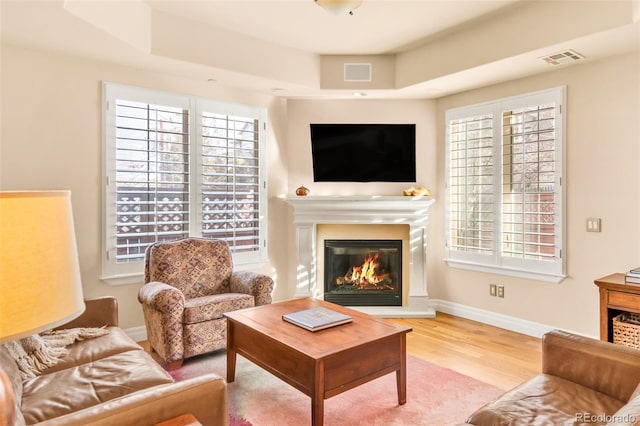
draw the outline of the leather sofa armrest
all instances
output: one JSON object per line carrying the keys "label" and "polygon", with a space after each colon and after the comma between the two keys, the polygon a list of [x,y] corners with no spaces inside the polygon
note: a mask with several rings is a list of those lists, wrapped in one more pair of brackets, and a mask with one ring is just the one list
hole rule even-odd
{"label": "leather sofa armrest", "polygon": [[230,291],[236,293],[242,293],[254,296],[255,302],[255,306],[258,306],[271,303],[274,284],[273,279],[265,274],[249,271],[234,271],[231,276],[230,283]]}
{"label": "leather sofa armrest", "polygon": [[111,296],[106,296],[88,299],[85,299],[85,310],[80,316],[56,329],[62,329],[82,327],[91,327],[118,326],[118,303],[116,298]]}
{"label": "leather sofa armrest", "polygon": [[557,330],[544,334],[542,342],[542,372],[548,374],[560,377],[598,391],[622,401],[629,401],[634,391],[640,382],[640,351],[630,348]]}
{"label": "leather sofa armrest", "polygon": [[158,282],[150,282],[143,285],[139,290],[138,299],[141,304],[146,305],[157,311],[167,314],[170,314],[179,310],[181,313],[184,309],[185,296],[179,289],[164,283]]}
{"label": "leather sofa armrest", "polygon": [[157,386],[141,391],[63,416],[39,423],[39,426],[83,426],[91,424],[93,426],[109,426],[130,424],[139,426],[152,425],[188,413],[192,414],[201,423],[205,426],[228,426],[228,406],[226,384],[225,380],[212,372],[198,377],[171,384]]}

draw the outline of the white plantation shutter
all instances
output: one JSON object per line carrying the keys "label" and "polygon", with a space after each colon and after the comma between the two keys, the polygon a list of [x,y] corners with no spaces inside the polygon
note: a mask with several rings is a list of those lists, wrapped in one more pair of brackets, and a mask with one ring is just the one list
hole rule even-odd
{"label": "white plantation shutter", "polygon": [[105,83],[104,153],[105,157],[103,279],[114,283],[120,277],[138,276],[142,273],[145,250],[152,242],[173,240],[191,236],[226,240],[230,246],[234,257],[234,264],[251,266],[266,260],[266,214],[264,168],[265,130],[265,109],[192,98],[113,84]]}
{"label": "white plantation shutter", "polygon": [[502,251],[504,256],[515,258],[544,261],[553,259],[556,254],[556,183],[556,139],[555,135],[556,107],[552,102],[503,112],[503,183],[502,198],[503,212]]}
{"label": "white plantation shutter", "polygon": [[260,251],[262,222],[261,209],[264,204],[261,194],[260,149],[263,133],[260,127],[261,120],[255,111],[240,109],[240,114],[229,114],[209,112],[216,105],[202,102],[199,106],[201,121],[201,157],[202,161],[201,174],[201,232],[203,237],[226,240],[240,262],[249,254]]}
{"label": "white plantation shutter", "polygon": [[447,111],[447,262],[452,266],[550,281],[559,281],[564,277],[563,242],[563,195],[561,181],[562,172],[563,132],[562,107],[564,100],[564,87],[503,100]]}
{"label": "white plantation shutter", "polygon": [[449,180],[450,201],[449,220],[451,234],[450,248],[457,251],[492,255],[494,251],[494,231],[493,170],[494,166],[493,121],[491,113],[467,118],[453,119],[449,122],[450,145]]}
{"label": "white plantation shutter", "polygon": [[180,108],[120,100],[116,100],[116,143],[115,152],[116,160],[115,179],[116,203],[116,261],[143,261],[146,247],[154,242],[183,238],[189,235],[189,112]]}

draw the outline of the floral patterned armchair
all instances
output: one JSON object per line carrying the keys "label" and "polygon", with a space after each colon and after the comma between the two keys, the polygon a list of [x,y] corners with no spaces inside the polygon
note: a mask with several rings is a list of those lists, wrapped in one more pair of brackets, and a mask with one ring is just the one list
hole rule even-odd
{"label": "floral patterned armchair", "polygon": [[145,283],[139,291],[138,300],[142,305],[148,340],[152,349],[158,354],[167,370],[179,368],[185,358],[224,348],[226,344],[226,320],[223,313],[239,309],[271,303],[274,283],[269,276],[252,272],[234,272],[230,249],[225,241],[187,238],[180,240],[153,244],[146,249],[145,266]]}

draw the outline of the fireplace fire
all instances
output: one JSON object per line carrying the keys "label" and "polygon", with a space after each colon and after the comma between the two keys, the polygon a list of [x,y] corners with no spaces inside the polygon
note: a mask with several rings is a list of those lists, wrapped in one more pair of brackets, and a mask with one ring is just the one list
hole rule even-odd
{"label": "fireplace fire", "polygon": [[325,264],[324,273],[325,281],[324,296],[325,300],[335,303],[348,306],[402,306],[402,240],[325,240]]}

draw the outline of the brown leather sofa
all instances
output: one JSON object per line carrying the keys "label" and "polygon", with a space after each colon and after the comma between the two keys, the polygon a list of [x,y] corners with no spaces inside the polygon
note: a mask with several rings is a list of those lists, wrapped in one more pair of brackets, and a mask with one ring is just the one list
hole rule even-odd
{"label": "brown leather sofa", "polygon": [[92,327],[107,326],[109,333],[104,336],[77,342],[67,347],[70,352],[55,365],[46,369],[37,377],[23,381],[20,377],[16,363],[0,345],[0,368],[6,372],[10,379],[15,399],[16,425],[30,424],[51,425],[102,425],[106,426],[123,425],[151,425],[190,412],[204,425],[228,425],[226,381],[212,373],[192,379],[177,382],[118,326],[117,300],[111,296],[86,301],[86,311],[78,318],[59,328]]}
{"label": "brown leather sofa", "polygon": [[477,426],[594,424],[603,425],[640,425],[640,351],[606,342],[556,330],[544,335],[542,341],[542,373],[520,385],[473,413],[466,422]]}

